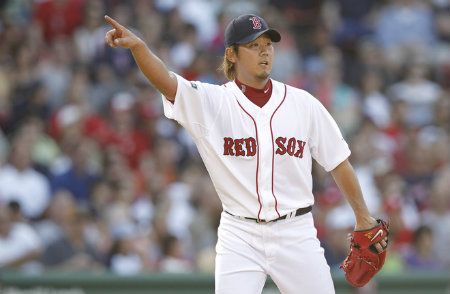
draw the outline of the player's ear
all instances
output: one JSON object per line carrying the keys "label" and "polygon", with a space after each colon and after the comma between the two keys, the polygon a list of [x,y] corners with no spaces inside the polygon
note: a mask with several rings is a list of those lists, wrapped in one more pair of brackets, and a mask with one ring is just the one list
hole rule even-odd
{"label": "player's ear", "polygon": [[227,47],[225,50],[225,56],[228,61],[232,63],[235,63],[236,61],[236,53],[234,49],[233,51],[233,47]]}

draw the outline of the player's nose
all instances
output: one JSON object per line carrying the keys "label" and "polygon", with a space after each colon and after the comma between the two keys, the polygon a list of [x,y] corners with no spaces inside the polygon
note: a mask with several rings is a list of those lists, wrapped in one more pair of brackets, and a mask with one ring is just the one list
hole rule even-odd
{"label": "player's nose", "polygon": [[264,56],[268,56],[269,53],[268,46],[261,46],[261,48],[260,55]]}

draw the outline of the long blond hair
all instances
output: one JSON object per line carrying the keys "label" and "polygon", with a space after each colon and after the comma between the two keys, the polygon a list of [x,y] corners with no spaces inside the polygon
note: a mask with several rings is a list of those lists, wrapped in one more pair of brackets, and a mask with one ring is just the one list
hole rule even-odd
{"label": "long blond hair", "polygon": [[[225,51],[223,58],[222,64],[220,65],[219,70],[223,72],[226,78],[231,81],[232,80],[236,79],[235,64],[226,58],[226,53]],[[232,50],[236,53],[237,56],[238,52],[238,45],[235,44],[235,45],[230,46]]]}

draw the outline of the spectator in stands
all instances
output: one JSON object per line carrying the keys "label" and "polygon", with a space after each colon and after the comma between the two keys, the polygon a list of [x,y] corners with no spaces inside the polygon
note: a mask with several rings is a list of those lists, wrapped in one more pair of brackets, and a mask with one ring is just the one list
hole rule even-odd
{"label": "spectator in stands", "polygon": [[64,226],[70,223],[75,216],[77,209],[76,201],[74,195],[70,191],[64,190],[59,190],[54,193],[44,218],[40,221],[35,223],[35,227],[45,246],[47,247],[51,244],[63,238],[64,236]]}
{"label": "spectator in stands", "polygon": [[391,67],[397,67],[405,64],[410,63],[411,57],[418,56],[422,58],[429,57],[426,52],[431,49],[436,39],[436,35],[433,26],[433,16],[431,8],[427,2],[415,0],[395,0],[390,2],[381,9],[375,28],[377,41],[380,47],[384,49],[384,55]]}
{"label": "spectator in stands", "polygon": [[87,216],[80,211],[76,211],[74,215],[65,223],[61,225],[63,232],[61,237],[47,246],[42,257],[41,261],[48,269],[69,271],[92,270],[100,270],[104,268],[105,261],[105,257],[98,254],[93,246],[87,242],[85,234],[85,226],[87,221],[86,217]]}
{"label": "spectator in stands", "polygon": [[407,143],[405,153],[406,151],[406,158],[407,162],[406,169],[403,175],[406,182],[407,182],[406,197],[413,201],[419,210],[426,209],[427,199],[431,189],[431,185],[434,177],[434,165],[431,144],[430,144],[424,140],[418,135],[411,134]]}
{"label": "spectator in stands", "polygon": [[99,177],[95,168],[95,166],[92,166],[91,156],[96,153],[95,150],[96,146],[93,141],[83,138],[74,149],[73,153],[69,155],[70,161],[70,167],[64,172],[53,174],[51,176],[51,182],[52,190],[55,191],[62,189],[70,191],[77,201],[80,207],[88,207],[90,200],[90,194],[93,186]]}
{"label": "spectator in stands", "polygon": [[103,63],[99,63],[92,70],[93,80],[95,81],[90,89],[89,97],[90,109],[96,113],[104,115],[108,113],[110,104],[111,97],[120,90],[120,83],[117,78],[112,68],[108,65]]}
{"label": "spectator in stands", "polygon": [[43,251],[43,245],[39,237],[31,226],[22,221],[17,221],[17,216],[15,220],[12,218],[12,214],[17,214],[17,211],[11,208],[19,206],[18,205],[10,205],[10,207],[0,203],[0,270],[5,269],[15,269],[32,270],[36,269],[36,264],[34,263],[41,255]]}
{"label": "spectator in stands", "polygon": [[190,261],[186,258],[185,254],[182,249],[182,245],[180,241],[175,237],[171,235],[166,235],[163,240],[162,247],[163,257],[160,263],[159,268],[162,272],[171,273],[183,273],[192,272],[193,268]]}
{"label": "spectator in stands", "polygon": [[45,128],[46,120],[42,118],[34,116],[27,116],[22,125],[21,130],[24,136],[28,138],[31,146],[31,153],[32,161],[36,169],[41,172],[47,176],[49,173],[49,169],[54,162],[57,157],[60,153],[60,147],[56,141],[50,136],[46,132]]}
{"label": "spectator in stands", "polygon": [[448,166],[440,172],[439,172],[433,182],[431,192],[428,200],[429,202],[429,207],[423,214],[423,223],[433,229],[433,242],[434,246],[433,251],[435,252],[437,259],[446,265],[447,268],[450,268],[450,256],[448,253],[448,249],[450,245],[450,166]]}
{"label": "spectator in stands", "polygon": [[320,75],[320,79],[314,92],[318,98],[329,110],[332,115],[340,126],[344,136],[348,136],[354,132],[361,121],[362,117],[361,102],[354,88],[343,81],[342,68],[343,65],[341,52],[335,46],[328,46],[322,51],[321,60],[323,66]]}
{"label": "spectator in stands", "polygon": [[109,147],[117,148],[118,152],[123,155],[132,169],[136,169],[143,153],[149,150],[149,140],[142,131],[137,128],[137,117],[135,97],[131,93],[125,92],[119,92],[113,96],[110,106],[110,111],[109,115],[110,119],[109,124],[110,127],[108,137],[104,143]]}
{"label": "spectator in stands", "polygon": [[431,124],[433,121],[434,106],[442,94],[442,90],[440,86],[428,79],[428,69],[427,65],[413,60],[406,67],[406,75],[405,79],[392,85],[388,90],[389,96],[394,100],[399,100],[405,102],[407,107],[406,122],[410,127],[422,127]]}
{"label": "spectator in stands", "polygon": [[385,214],[390,223],[390,248],[395,251],[400,251],[411,243],[413,231],[420,225],[420,214],[412,199],[406,196],[407,183],[405,181],[400,175],[399,175],[392,172],[384,174],[379,180],[380,184],[380,193],[383,198],[383,214]]}
{"label": "spectator in stands", "polygon": [[85,5],[83,0],[52,0],[50,1],[43,1],[35,3],[35,18],[40,24],[42,26],[44,35],[47,42],[51,42],[56,38],[60,36],[71,36],[75,29],[81,24],[84,5]]}
{"label": "spectator in stands", "polygon": [[74,72],[67,65],[73,62],[74,54],[72,48],[71,39],[67,38],[56,39],[45,51],[45,54],[41,52],[39,61],[35,67],[33,67],[35,74],[37,77],[39,82],[41,82],[48,92],[48,100],[49,106],[52,111],[64,105],[66,92],[69,88],[70,83]]}
{"label": "spectator in stands", "polygon": [[132,275],[151,270],[152,267],[149,248],[146,247],[148,239],[148,235],[143,239],[133,226],[124,226],[121,231],[116,231],[116,239],[110,252],[109,267],[112,272],[121,275]]}
{"label": "spectator in stands", "polygon": [[442,265],[441,261],[437,258],[436,253],[434,250],[433,237],[433,232],[431,228],[427,226],[420,226],[414,233],[413,244],[412,242],[411,246],[404,256],[404,261],[406,265],[408,270],[442,270]]}
{"label": "spectator in stands", "polygon": [[21,206],[24,216],[28,219],[38,219],[43,213],[48,206],[50,198],[50,187],[47,179],[33,168],[31,160],[31,145],[27,138],[19,133],[15,137],[12,143],[8,163],[0,167],[0,202],[17,201]]}
{"label": "spectator in stands", "polygon": [[450,96],[448,96],[448,93],[443,93],[443,94],[438,101],[436,101],[435,105],[433,119],[434,117],[434,125],[440,127],[448,133],[446,134],[450,134]]}
{"label": "spectator in stands", "polygon": [[363,113],[371,119],[379,129],[384,129],[390,124],[391,120],[391,106],[389,102],[387,97],[383,93],[383,85],[384,81],[380,73],[374,70],[366,70],[361,78],[361,91],[363,103],[362,107],[363,109]]}

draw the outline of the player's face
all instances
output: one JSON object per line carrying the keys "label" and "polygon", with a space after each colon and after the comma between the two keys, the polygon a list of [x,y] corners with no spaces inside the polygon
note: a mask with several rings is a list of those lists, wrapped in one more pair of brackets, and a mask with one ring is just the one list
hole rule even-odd
{"label": "player's face", "polygon": [[239,80],[243,82],[255,80],[266,81],[271,73],[274,53],[274,48],[271,40],[267,35],[263,35],[249,43],[239,46],[239,50],[236,59],[236,75]]}

